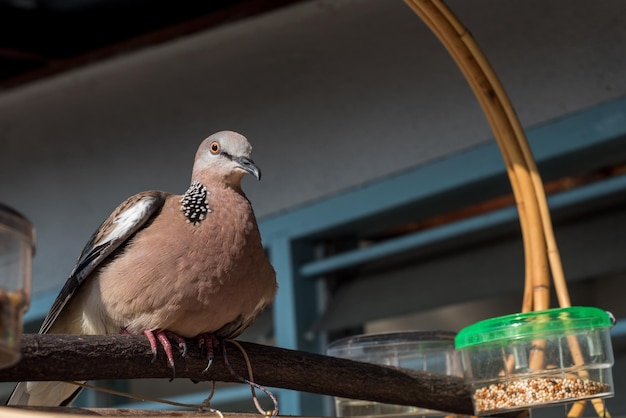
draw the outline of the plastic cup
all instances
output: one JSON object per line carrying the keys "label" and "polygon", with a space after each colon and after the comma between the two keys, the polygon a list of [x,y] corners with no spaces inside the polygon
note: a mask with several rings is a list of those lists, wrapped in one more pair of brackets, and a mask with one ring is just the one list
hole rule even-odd
{"label": "plastic cup", "polygon": [[456,348],[461,354],[465,377],[471,388],[475,415],[490,415],[523,409],[543,407],[586,399],[612,397],[614,392],[611,368],[614,362],[609,329],[613,326],[613,316],[603,310],[592,307],[570,307],[515,314],[484,320],[462,329],[456,337]]}
{"label": "plastic cup", "polygon": [[[328,347],[326,353],[330,356],[383,365],[426,371],[438,374],[454,375],[462,378],[462,371],[459,358],[454,348],[454,333],[442,331],[416,332],[396,332],[376,334],[366,334],[349,337],[334,341]],[[438,411],[410,406],[386,404],[375,402],[335,397],[336,415],[340,417],[357,416],[444,416],[449,414]]]}
{"label": "plastic cup", "polygon": [[20,358],[20,346],[23,324],[23,316],[29,305],[31,292],[31,264],[35,240],[33,227],[29,221],[19,213],[7,206],[0,204],[0,368],[6,368],[18,362]]}

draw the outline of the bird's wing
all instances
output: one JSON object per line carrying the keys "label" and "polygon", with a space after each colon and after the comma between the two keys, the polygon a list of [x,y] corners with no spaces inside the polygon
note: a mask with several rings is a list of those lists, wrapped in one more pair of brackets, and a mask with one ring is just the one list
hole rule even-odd
{"label": "bird's wing", "polygon": [[66,304],[84,280],[116,250],[120,248],[136,232],[148,224],[161,209],[164,203],[167,194],[159,191],[146,191],[132,196],[119,205],[94,233],[84,248],[65,284],[54,302],[41,327],[40,333],[46,333],[50,328]]}
{"label": "bird's wing", "polygon": [[[46,333],[52,326],[76,290],[93,271],[97,268],[116,250],[121,248],[133,234],[150,223],[154,216],[158,214],[164,203],[167,194],[159,191],[147,191],[135,195],[129,198],[117,207],[92,236],[80,255],[74,268],[43,322],[40,333]],[[18,382],[7,402],[8,405],[46,405],[50,406],[67,405],[77,396],[81,388],[71,384],[59,382]]]}

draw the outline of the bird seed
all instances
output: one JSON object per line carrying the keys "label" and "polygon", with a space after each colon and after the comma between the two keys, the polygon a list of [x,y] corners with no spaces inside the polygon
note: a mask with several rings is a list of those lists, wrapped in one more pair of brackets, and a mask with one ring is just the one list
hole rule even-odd
{"label": "bird seed", "polygon": [[474,399],[476,412],[481,412],[530,406],[591,397],[608,392],[610,387],[606,383],[576,378],[564,378],[552,377],[534,378],[492,384],[488,386],[477,389],[474,394]]}

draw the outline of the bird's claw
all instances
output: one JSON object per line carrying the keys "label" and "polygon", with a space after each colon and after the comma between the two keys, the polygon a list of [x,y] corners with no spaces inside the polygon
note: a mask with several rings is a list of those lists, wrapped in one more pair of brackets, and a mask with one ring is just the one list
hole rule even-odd
{"label": "bird's claw", "polygon": [[209,333],[204,333],[206,334],[201,334],[196,337],[202,356],[206,356],[208,363],[206,367],[202,373],[207,373],[213,363],[215,355],[215,349],[219,344],[219,340],[214,335]]}
{"label": "bird's claw", "polygon": [[[146,336],[149,341],[151,349],[151,351],[153,355],[151,362],[152,363],[156,362],[157,356],[157,341],[155,336],[153,332],[149,330],[145,330],[144,335]],[[126,327],[122,327],[120,330],[120,334],[127,335],[132,335],[132,334]]]}
{"label": "bird's claw", "polygon": [[174,333],[170,331],[164,331],[164,333],[168,339],[171,339],[177,342],[179,350],[180,350],[181,356],[183,359],[188,353],[188,347],[185,339]]}
{"label": "bird's claw", "polygon": [[[152,363],[157,359],[157,349],[158,345],[157,340],[163,348],[166,354],[169,366],[172,370],[173,374],[171,381],[175,378],[175,367],[173,351],[169,339],[174,340],[177,344],[183,358],[188,354],[188,346],[184,338],[170,331],[164,330],[159,330],[153,331],[145,329],[144,333],[150,342],[151,350],[153,354]],[[208,362],[206,367],[202,372],[207,373],[213,363],[215,356],[215,350],[219,345],[219,339],[212,334],[208,333],[197,335],[196,340],[200,349],[201,356],[206,356]]]}
{"label": "bird's claw", "polygon": [[[168,338],[168,336],[174,339],[179,343],[179,347],[183,350],[183,354],[186,354],[186,344],[182,338],[182,337],[168,331],[156,330],[157,331],[144,330],[144,333],[149,340],[153,356],[152,363],[157,359],[157,338],[166,353],[169,367],[172,369],[172,377],[170,381],[174,380],[176,372],[175,371],[175,365],[173,352],[171,344]],[[182,346],[181,345],[181,340],[183,341]]]}
{"label": "bird's claw", "polygon": [[[156,362],[157,356],[157,343],[156,338],[153,332],[149,330],[145,330],[144,333],[146,336],[150,344],[151,350],[151,351],[153,355],[151,362],[152,363]],[[122,332],[123,333],[127,333],[124,328]]]}

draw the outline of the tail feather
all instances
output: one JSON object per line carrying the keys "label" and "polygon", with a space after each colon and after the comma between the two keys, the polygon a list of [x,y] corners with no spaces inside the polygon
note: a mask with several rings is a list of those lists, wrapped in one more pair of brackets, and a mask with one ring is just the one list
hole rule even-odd
{"label": "tail feather", "polygon": [[62,406],[67,405],[73,401],[81,391],[81,387],[75,385],[70,383],[56,382],[19,382],[16,386],[8,400],[7,405],[53,406]]}

